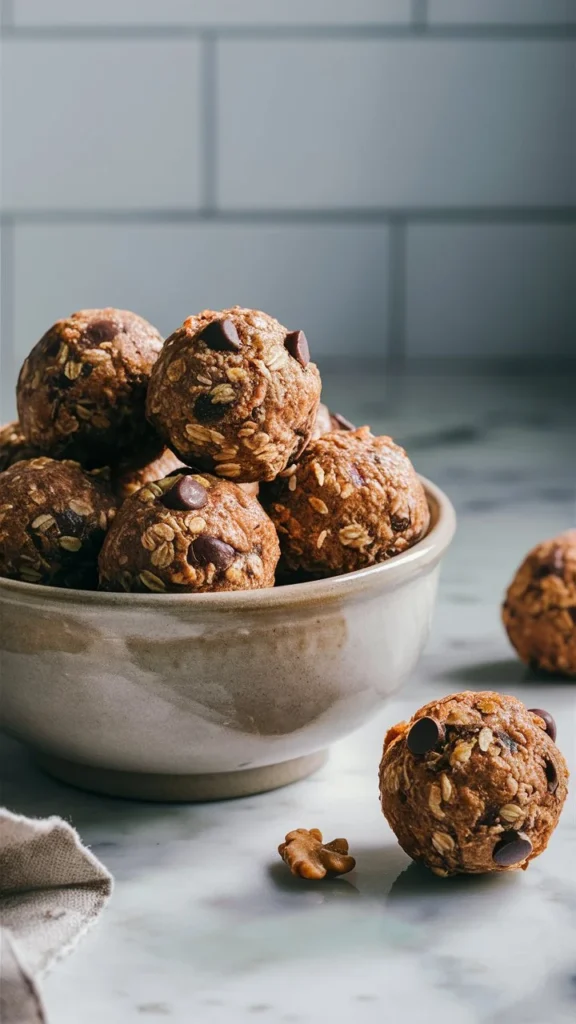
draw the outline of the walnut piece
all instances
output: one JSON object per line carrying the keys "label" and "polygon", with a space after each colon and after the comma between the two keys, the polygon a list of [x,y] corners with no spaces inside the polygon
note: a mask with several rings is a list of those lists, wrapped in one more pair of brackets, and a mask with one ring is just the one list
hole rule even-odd
{"label": "walnut piece", "polygon": [[279,854],[289,867],[292,873],[301,877],[315,880],[323,878],[328,874],[335,875],[347,873],[355,867],[356,860],[348,854],[349,846],[347,839],[339,838],[324,844],[322,834],[318,829],[299,828],[288,833],[285,838],[285,842],[278,847]]}

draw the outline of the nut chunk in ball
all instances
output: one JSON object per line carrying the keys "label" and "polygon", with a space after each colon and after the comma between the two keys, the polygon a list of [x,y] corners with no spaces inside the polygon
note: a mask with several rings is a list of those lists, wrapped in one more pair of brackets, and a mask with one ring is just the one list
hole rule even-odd
{"label": "nut chunk in ball", "polygon": [[536,546],[528,555],[518,570],[508,589],[502,611],[503,621],[510,640],[521,660],[534,668],[576,677],[576,530],[570,530]]}
{"label": "nut chunk in ball", "polygon": [[329,433],[311,442],[298,464],[292,466],[271,485],[265,498],[266,506],[279,534],[283,559],[288,569],[321,575],[345,573],[382,561],[408,548],[422,537],[429,525],[429,511],[424,490],[405,452],[388,437],[374,437],[366,426],[354,431]]}
{"label": "nut chunk in ball", "polygon": [[144,319],[129,311],[107,308],[96,310],[83,310],[55,323],[34,348],[22,366],[17,387],[18,411],[22,430],[29,443],[56,457],[67,456],[92,465],[102,465],[153,440],[154,435],[145,418],[145,398],[150,373],[162,346],[162,338],[156,329]]}
{"label": "nut chunk in ball", "polygon": [[107,529],[115,513],[115,503],[106,481],[96,473],[86,473],[77,463],[42,457],[19,462],[0,474],[0,576],[33,583],[89,589],[97,584],[97,558]]}
{"label": "nut chunk in ball", "polygon": [[168,339],[152,374],[147,398],[147,415],[168,446],[186,463],[224,478],[250,482],[271,480],[303,451],[312,433],[322,384],[317,368],[310,360],[307,343],[303,331],[288,332],[277,320],[259,311],[235,307],[221,312],[207,311],[191,317]]}
{"label": "nut chunk in ball", "polygon": [[538,709],[529,710],[516,698],[491,692],[463,692],[432,702],[418,710],[411,720],[391,728],[386,736],[380,768],[380,790],[382,810],[404,851],[442,877],[459,873],[482,873],[524,868],[545,849],[560,816],[567,792],[568,767],[554,741],[555,727],[551,715]]}
{"label": "nut chunk in ball", "polygon": [[279,553],[278,539],[273,526],[258,501],[232,482],[190,472],[175,475],[145,486],[124,502],[106,539],[99,560],[101,589],[147,592],[195,592],[255,589],[272,586]]}
{"label": "nut chunk in ball", "polygon": [[0,426],[0,472],[1,472],[18,462],[35,457],[41,454],[38,450],[28,444],[22,432],[18,420],[10,423]]}

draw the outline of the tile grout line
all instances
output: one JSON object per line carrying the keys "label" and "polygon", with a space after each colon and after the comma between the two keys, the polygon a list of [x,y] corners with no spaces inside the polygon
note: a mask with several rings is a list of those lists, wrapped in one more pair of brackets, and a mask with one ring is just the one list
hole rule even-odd
{"label": "tile grout line", "polygon": [[216,211],[217,136],[217,41],[215,33],[206,31],[201,37],[201,121],[200,144],[201,187],[200,192],[201,213],[208,218]]}
{"label": "tile grout line", "polygon": [[[211,191],[215,192],[215,177],[217,157],[216,138],[207,144],[214,147],[203,168],[202,192],[205,201],[201,208],[79,209],[29,209],[11,210],[0,214],[0,223],[41,225],[85,223],[138,224],[200,223],[249,224],[351,224],[392,223],[400,221],[412,224],[573,224],[576,220],[576,206],[490,207],[386,207],[306,209],[217,209]],[[210,126],[215,129],[215,122],[210,116]]]}
{"label": "tile grout line", "polygon": [[215,38],[243,41],[274,40],[339,40],[406,39],[503,40],[553,40],[563,41],[576,38],[576,27],[573,23],[524,25],[518,24],[502,24],[470,25],[462,24],[430,25],[427,20],[421,20],[427,11],[427,0],[413,0],[413,21],[400,25],[373,24],[268,26],[216,25],[207,26],[177,25],[162,25],[40,26],[15,26],[8,21],[2,26],[5,39],[57,41],[61,42],[85,40],[117,41],[134,40],[162,40],[189,38],[200,39],[210,34]]}
{"label": "tile grout line", "polygon": [[15,299],[14,254],[14,223],[8,220],[3,223],[0,241],[0,364],[2,368],[0,399],[2,406],[2,420],[6,419],[13,399],[12,383],[15,379],[14,307]]}
{"label": "tile grout line", "polygon": [[387,365],[389,370],[397,371],[403,367],[406,357],[406,290],[407,286],[406,263],[406,238],[407,226],[405,221],[400,219],[390,222],[389,232],[388,304],[389,308],[388,316]]}

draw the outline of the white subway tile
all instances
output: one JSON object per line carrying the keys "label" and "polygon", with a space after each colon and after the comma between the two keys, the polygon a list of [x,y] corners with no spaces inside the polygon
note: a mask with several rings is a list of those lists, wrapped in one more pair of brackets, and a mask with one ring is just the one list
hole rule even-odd
{"label": "white subway tile", "polygon": [[257,25],[314,25],[383,24],[407,22],[410,18],[411,6],[410,0],[303,0],[206,0],[101,0],[82,1],[74,0],[15,0],[15,21],[18,26],[164,25],[177,24],[197,26],[230,24],[246,26]]}
{"label": "white subway tile", "polygon": [[4,46],[3,90],[4,206],[9,209],[53,208],[86,208],[84,209],[196,206],[199,200],[199,124],[199,45],[195,40],[181,41],[29,41],[10,39]]}
{"label": "white subway tile", "polygon": [[566,23],[574,23],[576,19],[576,5],[573,0],[429,0],[429,24],[482,25],[488,24],[531,25],[552,25]]}
{"label": "white subway tile", "polygon": [[18,225],[15,243],[15,341],[17,370],[28,351],[53,321],[81,307],[118,306],[138,311],[168,335],[188,314],[207,307],[220,308],[235,304],[260,307],[277,317],[291,329],[305,329],[313,355],[384,355],[386,348],[388,253],[388,230],[380,226],[301,225],[257,226],[214,224],[146,225]]}
{"label": "white subway tile", "polygon": [[576,227],[568,225],[484,225],[420,225],[409,228],[407,236],[407,347],[409,356],[457,356],[548,357],[556,355],[576,356]]}
{"label": "white subway tile", "polygon": [[572,127],[574,45],[562,42],[517,41],[403,40],[295,41],[224,41],[219,46],[219,201],[224,208],[313,208],[318,207],[427,206],[555,204],[568,202],[576,192],[576,157]]}

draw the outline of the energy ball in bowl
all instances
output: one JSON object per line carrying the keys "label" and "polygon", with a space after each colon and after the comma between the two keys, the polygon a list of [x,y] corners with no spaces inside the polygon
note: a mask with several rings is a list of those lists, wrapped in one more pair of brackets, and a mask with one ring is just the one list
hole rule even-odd
{"label": "energy ball in bowl", "polygon": [[10,423],[0,426],[0,473],[9,467],[18,462],[38,456],[40,452],[28,443],[22,432],[18,420]]}
{"label": "energy ball in bowl", "polygon": [[536,546],[528,555],[518,570],[508,589],[502,611],[503,621],[510,640],[522,661],[537,669],[576,677],[576,530],[570,530]]}
{"label": "energy ball in bowl", "polygon": [[312,433],[312,439],[316,439],[327,433],[335,431],[347,431],[356,430],[355,426],[340,414],[331,412],[329,408],[324,403],[320,403],[318,409]]}
{"label": "energy ball in bowl", "polygon": [[162,346],[162,338],[156,329],[144,319],[129,311],[108,308],[80,311],[55,323],[37,344],[23,364],[17,386],[17,402],[22,432],[30,444],[55,457],[70,457],[89,465],[103,465],[152,441],[154,435],[145,418],[145,398],[150,374]]}
{"label": "energy ball in bowl", "polygon": [[152,374],[147,398],[147,415],[168,446],[187,464],[236,481],[269,481],[301,454],[310,438],[316,415],[321,386],[318,368],[310,361],[305,334],[301,331],[289,332],[275,319],[260,311],[235,307],[219,312],[208,310],[187,319],[167,341]]}
{"label": "energy ball in bowl", "polygon": [[423,536],[429,526],[429,511],[424,490],[406,453],[388,437],[374,437],[367,426],[354,431],[329,433],[310,443],[299,463],[291,467],[267,489],[265,505],[279,533],[283,562],[288,570],[324,576],[350,572],[385,560],[409,547]]}
{"label": "energy ball in bowl", "polygon": [[0,474],[0,576],[54,586],[93,588],[97,582],[97,558],[107,529],[115,514],[115,502],[106,481],[97,473],[87,473],[75,462],[42,457],[19,462]]}
{"label": "energy ball in bowl", "polygon": [[271,522],[256,499],[247,494],[236,483],[188,471],[145,486],[123,503],[102,549],[99,562],[101,589],[147,592],[204,592],[255,589],[272,586],[279,553],[278,538]]}
{"label": "energy ball in bowl", "polygon": [[546,711],[529,710],[516,698],[491,692],[463,692],[432,702],[419,709],[409,722],[402,722],[388,731],[379,772],[382,810],[404,851],[442,877],[462,873],[482,873],[524,868],[545,849],[560,815],[567,793],[568,768],[554,740],[556,726]]}

